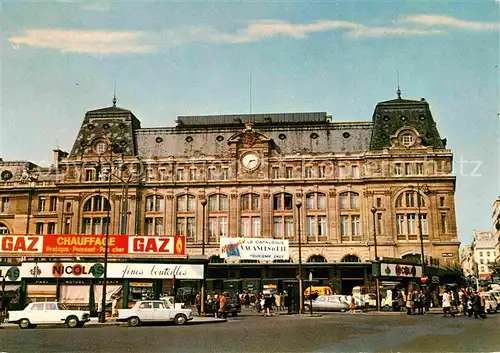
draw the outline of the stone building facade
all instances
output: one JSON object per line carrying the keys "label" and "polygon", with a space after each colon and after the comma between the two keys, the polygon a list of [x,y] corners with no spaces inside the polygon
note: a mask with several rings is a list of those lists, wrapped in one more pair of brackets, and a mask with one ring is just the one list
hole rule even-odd
{"label": "stone building facade", "polygon": [[[302,260],[312,264],[369,263],[375,259],[375,233],[378,257],[401,258],[419,258],[421,253],[421,233],[426,260],[430,265],[442,260],[445,253],[447,262],[459,263],[457,231],[455,215],[455,179],[452,168],[452,152],[440,136],[426,100],[405,100],[398,95],[396,99],[377,103],[371,121],[336,122],[325,112],[245,115],[180,116],[173,127],[142,128],[138,118],[129,110],[113,106],[87,112],[70,153],[55,149],[53,166],[44,169],[25,161],[0,161],[0,233],[29,234],[101,234],[109,221],[112,234],[186,235],[188,255],[203,255],[218,263],[220,236],[283,238],[290,240],[292,264],[298,263],[298,226],[301,226]],[[220,264],[226,273],[215,276],[231,278],[244,277],[244,264]],[[247,277],[277,277],[272,264],[259,264],[271,271]],[[327,271],[319,277],[327,281],[343,275],[338,272]],[[352,278],[366,280],[368,269]]]}

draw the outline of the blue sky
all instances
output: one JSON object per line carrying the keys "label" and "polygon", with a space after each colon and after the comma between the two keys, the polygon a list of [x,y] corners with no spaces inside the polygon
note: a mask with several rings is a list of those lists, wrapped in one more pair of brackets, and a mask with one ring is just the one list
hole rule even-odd
{"label": "blue sky", "polygon": [[115,82],[119,106],[132,110],[145,127],[172,126],[178,115],[250,113],[250,75],[252,79],[252,113],[276,112],[326,111],[337,121],[370,121],[376,102],[395,98],[398,69],[403,98],[414,99],[426,98],[430,105],[439,130],[454,153],[457,179],[456,205],[460,240],[469,243],[474,229],[491,227],[491,205],[500,193],[499,45],[500,7],[498,0],[470,1],[366,1],[194,2],[122,1],[118,2],[56,1],[48,2],[3,0],[2,5],[2,75],[0,155],[4,160],[28,159],[38,164],[49,165],[54,147],[70,150],[86,111],[110,105]]}

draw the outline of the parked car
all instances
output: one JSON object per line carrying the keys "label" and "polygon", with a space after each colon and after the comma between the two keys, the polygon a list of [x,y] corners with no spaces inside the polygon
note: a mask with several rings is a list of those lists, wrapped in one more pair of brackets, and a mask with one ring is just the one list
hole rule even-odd
{"label": "parked car", "polygon": [[[237,297],[232,298],[226,298],[226,307],[224,313],[219,314],[219,303],[212,299],[205,301],[204,310],[206,315],[212,315],[220,317],[221,316],[225,318],[230,315],[233,317],[236,317],[238,313],[241,313],[241,304]],[[201,311],[201,304],[197,304],[197,308],[199,314]]]}
{"label": "parked car", "polygon": [[[322,311],[344,311],[348,310],[349,306],[345,301],[344,296],[340,295],[322,295],[312,301],[312,306],[313,310]],[[310,311],[310,302],[305,301],[304,306],[304,311]]]}
{"label": "parked car", "polygon": [[55,324],[67,325],[69,328],[82,327],[86,322],[90,321],[90,311],[74,310],[70,310],[65,307],[64,304],[57,302],[35,302],[28,304],[24,310],[8,312],[7,322],[18,324],[21,329],[34,328],[38,325]]}
{"label": "parked car", "polygon": [[136,326],[146,322],[173,322],[177,325],[183,325],[194,318],[190,309],[178,309],[170,308],[166,302],[162,300],[148,300],[146,301],[139,301],[130,309],[118,309],[118,316],[117,321],[124,322],[128,322],[128,326]]}
{"label": "parked car", "polygon": [[491,294],[484,292],[483,292],[479,295],[484,299],[485,303],[485,312],[490,313],[496,313],[498,310],[498,305],[496,300]]}
{"label": "parked car", "polygon": [[486,293],[488,293],[494,297],[496,300],[498,305],[499,304],[500,306],[500,291],[498,290],[492,290],[488,292]]}

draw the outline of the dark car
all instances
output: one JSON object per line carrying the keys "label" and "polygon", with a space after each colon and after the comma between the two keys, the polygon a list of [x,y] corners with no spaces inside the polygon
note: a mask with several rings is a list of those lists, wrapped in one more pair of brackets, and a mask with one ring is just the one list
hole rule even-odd
{"label": "dark car", "polygon": [[[214,300],[209,300],[205,302],[204,311],[205,309],[205,315],[213,315],[219,317],[223,317],[225,318],[230,315],[234,317],[241,312],[241,305],[237,299],[238,298],[226,298],[226,305],[225,309],[223,313],[219,313],[219,303]],[[198,314],[200,314],[201,310],[201,306],[199,303],[197,306]]]}

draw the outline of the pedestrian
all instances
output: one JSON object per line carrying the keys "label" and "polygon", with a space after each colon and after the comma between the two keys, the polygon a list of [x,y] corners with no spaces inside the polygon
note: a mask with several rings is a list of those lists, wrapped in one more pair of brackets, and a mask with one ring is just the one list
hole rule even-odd
{"label": "pedestrian", "polygon": [[224,317],[225,315],[227,299],[224,293],[219,296],[219,304],[218,317]]}
{"label": "pedestrian", "polygon": [[486,318],[486,316],[484,312],[484,304],[483,306],[484,299],[480,296],[478,292],[475,292],[474,295],[473,304],[474,318],[478,319],[478,316],[482,318]]}
{"label": "pedestrian", "polygon": [[420,290],[419,294],[418,295],[418,303],[419,301],[418,310],[418,315],[422,315],[424,314],[425,304],[425,295],[423,291],[424,290]]}
{"label": "pedestrian", "polygon": [[281,296],[280,293],[277,293],[275,297],[276,307],[277,307],[277,311],[280,311],[282,308]]}
{"label": "pedestrian", "polygon": [[349,304],[349,309],[348,313],[353,314],[355,313],[356,306],[354,296],[352,296]]}
{"label": "pedestrian", "polygon": [[449,290],[445,290],[442,297],[442,304],[444,316],[446,317],[447,313],[451,314],[452,318],[453,317],[455,316],[452,309],[452,299],[451,294],[447,291]]}
{"label": "pedestrian", "polygon": [[247,308],[248,309],[250,305],[250,297],[248,293],[249,292],[247,292],[244,297],[245,308]]}
{"label": "pedestrian", "polygon": [[264,311],[263,316],[272,316],[272,307],[273,303],[272,298],[269,294],[266,294],[264,299],[264,303],[263,308],[264,306]]}

